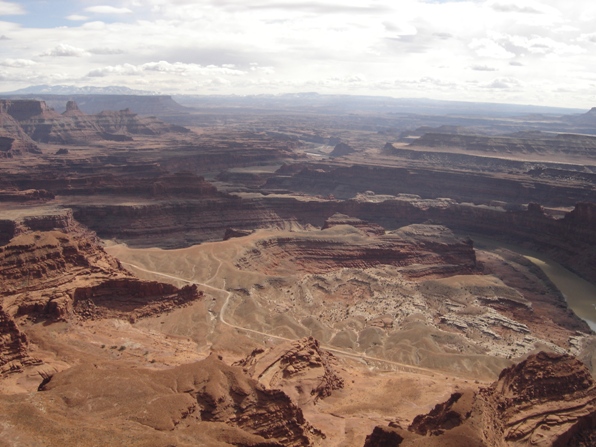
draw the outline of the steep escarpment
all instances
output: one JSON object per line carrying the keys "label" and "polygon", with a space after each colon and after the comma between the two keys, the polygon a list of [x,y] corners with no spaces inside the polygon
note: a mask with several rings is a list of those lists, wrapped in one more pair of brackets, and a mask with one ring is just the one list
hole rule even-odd
{"label": "steep escarpment", "polygon": [[199,298],[201,294],[194,285],[182,289],[166,284],[138,280],[121,267],[120,263],[105,252],[94,234],[75,222],[69,212],[63,214],[27,217],[17,223],[15,232],[19,232],[0,248],[0,277],[3,283],[0,289],[5,307],[17,315],[38,314],[52,318],[67,319],[73,310],[84,317],[124,316],[128,318],[137,309],[141,316],[159,313]]}
{"label": "steep escarpment", "polygon": [[191,131],[180,126],[168,125],[154,117],[141,117],[127,109],[117,111],[104,111],[92,116],[97,124],[103,131],[109,135],[157,135],[169,132],[174,132],[187,133]]}
{"label": "steep escarpment", "polygon": [[478,151],[499,154],[530,154],[557,155],[562,154],[568,157],[587,157],[592,158],[596,157],[596,137],[583,135],[563,134],[554,135],[538,132],[515,134],[509,136],[466,135],[449,133],[427,133],[412,142],[412,146],[433,147],[448,147],[460,149],[467,151]]}
{"label": "steep escarpment", "polygon": [[295,175],[283,175],[269,178],[262,189],[269,190],[290,190],[315,195],[332,196],[342,199],[349,199],[367,191],[373,191],[378,194],[415,194],[428,199],[447,197],[460,202],[482,203],[487,204],[495,200],[518,204],[532,202],[555,206],[567,206],[571,203],[592,200],[595,188],[591,181],[566,182],[562,184],[561,180],[539,177],[526,172],[516,175],[494,172],[480,172],[467,168],[459,169],[446,166],[428,167],[398,167],[355,165],[347,167],[321,163],[307,165]]}
{"label": "steep escarpment", "polygon": [[172,119],[171,115],[178,115],[178,118],[192,110],[177,103],[171,96],[165,95],[129,95],[107,94],[82,94],[66,95],[36,94],[34,99],[40,99],[45,101],[49,105],[58,111],[64,110],[64,105],[71,101],[76,102],[82,111],[86,114],[96,114],[106,110],[122,110],[128,108],[133,112],[140,115],[162,117]]}
{"label": "steep escarpment", "polygon": [[224,236],[227,228],[248,229],[271,227],[284,228],[287,222],[292,222],[291,217],[286,221],[273,210],[264,205],[261,201],[241,200],[235,198],[183,201],[171,200],[160,202],[141,203],[130,206],[126,204],[116,205],[93,205],[77,204],[69,205],[78,220],[96,230],[101,237],[122,239],[128,243],[141,247],[158,246],[165,248],[178,248],[210,240],[221,240]]}
{"label": "steep escarpment", "polygon": [[29,343],[26,335],[21,331],[11,315],[4,310],[0,302],[0,376],[9,373],[23,372],[23,366],[29,366],[39,364],[40,360],[35,359],[30,356],[28,350]]}
{"label": "steep escarpment", "polygon": [[72,305],[75,313],[84,318],[120,318],[134,321],[138,318],[161,314],[184,306],[191,302],[201,298],[203,294],[198,290],[196,285],[188,285],[180,289],[171,285],[152,281],[143,281],[133,278],[120,278],[107,280],[95,286],[81,287],[76,288],[72,294]]}
{"label": "steep escarpment", "polygon": [[[407,430],[388,427],[377,427],[365,443],[365,447],[375,447],[389,445],[409,446],[418,445],[424,435],[425,446],[463,445],[493,447],[536,445],[545,446],[591,446],[596,434],[593,423],[596,418],[596,388],[592,377],[584,365],[572,356],[541,352],[516,365],[502,371],[498,380],[490,388],[482,388],[478,391],[463,390],[454,394],[445,402],[437,405],[430,413],[416,417]],[[392,436],[399,441],[393,444],[382,443]]]}
{"label": "steep escarpment", "polygon": [[[545,254],[591,281],[596,263],[594,252],[596,241],[593,230],[593,204],[589,202],[580,203],[562,219],[551,216],[539,205],[507,209],[500,204],[493,206],[476,206],[447,199],[425,200],[417,196],[383,196],[372,193],[359,195],[356,199],[344,201],[274,196],[258,198],[186,201],[132,205],[104,205],[80,204],[72,205],[76,217],[104,237],[111,238],[116,237],[138,246],[156,245],[166,248],[176,248],[208,240],[221,240],[228,228],[251,230],[259,228],[288,228],[292,225],[311,225],[322,227],[327,219],[337,213],[372,222],[365,231],[372,231],[374,224],[392,229],[411,224],[429,222],[446,226],[460,233],[475,233],[519,243]],[[353,221],[344,221],[349,225],[354,225]]]}
{"label": "steep escarpment", "polygon": [[370,236],[375,235],[379,236],[385,234],[385,229],[380,225],[364,221],[360,219],[348,216],[340,213],[337,213],[327,219],[324,224],[322,228],[323,230],[337,226],[344,225],[348,225],[357,228],[365,233]]}
{"label": "steep escarpment", "polygon": [[59,117],[60,115],[47,105],[45,101],[31,100],[0,100],[0,108],[18,122],[26,121],[35,117],[40,117],[50,119]]}
{"label": "steep escarpment", "polygon": [[72,144],[77,143],[83,144],[92,141],[102,140],[117,141],[127,141],[132,140],[132,135],[158,135],[169,132],[190,132],[179,126],[165,124],[154,117],[140,117],[128,109],[117,111],[105,111],[95,115],[87,115],[80,110],[74,101],[69,101],[65,112],[61,115],[48,107],[44,101],[28,100],[1,100],[0,107],[14,121],[6,123],[6,132],[16,133],[15,124],[20,128],[19,132],[26,134],[32,141],[44,143]]}
{"label": "steep escarpment", "polygon": [[[41,152],[34,142],[21,127],[16,118],[8,112],[10,111],[20,117],[21,113],[16,113],[13,102],[0,100],[0,158],[11,158],[15,156],[22,155],[27,153],[40,154]],[[40,114],[40,111],[35,112]]]}
{"label": "steep escarpment", "polygon": [[596,168],[583,163],[559,162],[544,160],[539,157],[529,160],[518,160],[501,153],[489,154],[450,152],[436,148],[430,150],[423,148],[416,148],[399,146],[388,143],[383,149],[383,153],[408,162],[423,164],[428,167],[445,168],[480,172],[505,173],[510,174],[514,173],[523,177],[528,175],[532,178],[548,179],[552,180],[582,182],[586,184],[594,184]]}
{"label": "steep escarpment", "polygon": [[280,164],[285,160],[301,158],[293,151],[303,144],[299,141],[273,136],[265,132],[245,131],[231,131],[227,129],[208,135],[199,135],[189,144],[176,146],[176,151],[167,157],[163,157],[162,166],[170,172],[189,170],[196,172],[210,172],[228,169],[232,167],[270,165],[279,160]]}
{"label": "steep escarpment", "polygon": [[4,225],[3,243],[0,247],[0,303],[2,334],[0,345],[3,365],[11,362],[15,368],[31,363],[27,349],[27,340],[19,326],[21,319],[52,322],[57,320],[70,321],[104,318],[119,318],[133,321],[139,318],[165,313],[200,299],[203,294],[193,285],[179,289],[168,284],[138,280],[121,267],[120,263],[105,252],[95,234],[74,221],[70,210],[50,211],[29,215],[13,220],[11,225]]}
{"label": "steep escarpment", "polygon": [[259,270],[271,273],[278,271],[291,271],[297,268],[304,272],[322,273],[344,268],[360,268],[364,269],[380,265],[389,265],[401,267],[410,275],[471,273],[476,268],[476,259],[471,241],[463,241],[456,238],[447,228],[429,225],[414,225],[396,230],[383,235],[370,236],[349,225],[341,225],[317,232],[304,232],[289,236],[268,238],[257,243],[255,248],[248,251],[236,264],[241,268],[254,268],[258,265]]}
{"label": "steep escarpment", "polygon": [[343,156],[348,155],[355,152],[355,150],[349,145],[345,143],[341,142],[337,144],[336,144],[333,150],[330,154],[330,157],[339,157]]}
{"label": "steep escarpment", "polygon": [[15,189],[11,190],[0,190],[0,202],[17,202],[21,203],[32,202],[36,202],[40,203],[46,201],[54,199],[55,195],[50,192],[46,190],[28,189],[30,190],[18,190]]}

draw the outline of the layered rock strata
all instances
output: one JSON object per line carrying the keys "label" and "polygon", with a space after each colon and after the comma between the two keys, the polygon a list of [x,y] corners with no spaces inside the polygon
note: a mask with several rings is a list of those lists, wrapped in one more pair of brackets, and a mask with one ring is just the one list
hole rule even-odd
{"label": "layered rock strata", "polygon": [[3,124],[3,128],[11,130],[16,125],[18,129],[11,132],[22,132],[34,141],[44,143],[73,144],[78,143],[82,144],[95,140],[126,141],[132,140],[131,135],[157,135],[169,132],[190,132],[179,126],[168,125],[152,117],[140,117],[127,109],[119,111],[105,111],[95,115],[86,115],[78,107],[74,101],[68,101],[65,113],[61,115],[48,107],[45,101],[27,100],[0,100],[0,111],[11,117],[14,121]]}
{"label": "layered rock strata", "polygon": [[412,225],[381,235],[369,235],[349,225],[338,225],[322,231],[297,233],[293,236],[271,237],[258,242],[255,249],[250,250],[235,263],[240,268],[255,268],[268,273],[298,270],[302,272],[322,273],[344,268],[357,268],[364,269],[380,265],[390,265],[403,268],[404,273],[410,276],[446,275],[470,273],[476,269],[476,260],[472,242],[456,238],[450,230],[442,226],[424,225]]}
{"label": "layered rock strata", "polygon": [[26,338],[20,331],[17,319],[24,318],[48,321],[99,318],[118,318],[131,320],[167,312],[202,298],[202,293],[193,285],[179,289],[168,284],[138,280],[121,267],[120,263],[104,251],[95,235],[72,219],[72,214],[68,209],[57,212],[24,217],[11,221],[13,225],[4,225],[0,250],[0,302],[2,334],[1,344],[2,365],[11,362],[29,363]]}
{"label": "layered rock strata", "polygon": [[377,236],[384,235],[386,231],[381,225],[376,224],[364,221],[360,219],[353,217],[348,216],[340,213],[336,213],[325,221],[322,228],[323,230],[337,226],[342,225],[348,225],[357,228],[365,233],[370,236],[376,235]]}
{"label": "layered rock strata", "polygon": [[412,142],[412,146],[451,148],[461,149],[465,151],[477,151],[498,154],[530,154],[557,155],[562,154],[568,157],[578,156],[596,158],[596,137],[583,135],[563,134],[554,135],[538,132],[515,134],[508,136],[498,136],[468,135],[448,133],[427,133]]}
{"label": "layered rock strata", "polygon": [[36,154],[41,154],[41,152],[35,143],[20,126],[18,120],[11,114],[21,115],[15,109],[14,102],[8,101],[0,101],[0,158],[8,158],[29,153]]}
{"label": "layered rock strata", "polygon": [[76,288],[72,294],[73,306],[75,312],[84,318],[119,318],[128,319],[133,322],[138,318],[161,314],[184,306],[202,296],[196,285],[188,285],[180,289],[171,285],[152,281],[145,281],[129,278],[120,278],[105,281],[95,286]]}
{"label": "layered rock strata", "polygon": [[449,199],[425,200],[417,196],[387,196],[363,194],[352,200],[298,199],[294,197],[266,197],[260,198],[213,200],[139,204],[134,206],[124,205],[72,205],[77,219],[94,229],[103,237],[121,239],[135,246],[160,246],[164,248],[177,248],[210,240],[221,240],[227,228],[250,230],[261,228],[288,228],[307,225],[322,227],[333,214],[339,213],[371,222],[389,229],[416,223],[432,222],[446,226],[460,233],[475,233],[518,243],[543,253],[592,282],[596,261],[594,250],[596,242],[592,219],[594,203],[582,202],[561,218],[551,217],[540,205],[508,210],[499,203],[492,206],[475,206],[471,204],[461,204]]}
{"label": "layered rock strata", "polygon": [[571,203],[593,200],[595,188],[592,178],[562,182],[558,179],[537,176],[530,173],[513,174],[498,172],[481,172],[467,168],[449,168],[449,166],[418,166],[408,167],[355,165],[345,166],[322,162],[304,165],[302,170],[292,176],[282,175],[269,178],[261,189],[275,191],[294,191],[308,194],[325,196],[332,195],[336,198],[349,199],[365,191],[373,191],[378,194],[415,194],[428,199],[448,197],[459,202],[486,203],[497,200],[512,203],[521,203],[536,202],[551,206],[567,206]]}
{"label": "layered rock strata", "polygon": [[29,366],[41,363],[41,361],[31,357],[28,352],[28,347],[29,343],[27,337],[18,327],[12,316],[7,313],[0,302],[0,376],[9,373],[23,372],[23,366]]}
{"label": "layered rock strata", "polygon": [[495,447],[539,445],[544,447],[583,446],[593,445],[596,435],[596,387],[590,373],[583,364],[571,356],[542,352],[531,356],[522,362],[502,371],[497,381],[490,388],[481,388],[477,391],[465,390],[453,394],[446,402],[436,405],[430,413],[417,416],[407,429],[387,427],[378,427],[366,440],[365,447],[418,445],[424,439],[425,445],[434,446],[457,445]]}

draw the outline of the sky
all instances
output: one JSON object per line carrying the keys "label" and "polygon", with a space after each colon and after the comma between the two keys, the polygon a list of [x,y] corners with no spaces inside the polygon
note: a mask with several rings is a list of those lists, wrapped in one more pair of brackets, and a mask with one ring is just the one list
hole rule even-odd
{"label": "sky", "polygon": [[591,109],[596,103],[596,2],[590,0],[145,0],[0,0],[0,93],[35,85],[121,86],[170,94],[274,94],[315,91],[322,94],[347,94],[542,105]]}

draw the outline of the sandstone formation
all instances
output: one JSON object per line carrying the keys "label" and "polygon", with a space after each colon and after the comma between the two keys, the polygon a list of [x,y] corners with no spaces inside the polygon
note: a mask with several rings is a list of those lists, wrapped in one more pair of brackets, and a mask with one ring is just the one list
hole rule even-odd
{"label": "sandstone formation", "polygon": [[473,272],[477,266],[472,241],[463,241],[455,237],[451,231],[445,227],[429,225],[412,225],[381,235],[370,236],[350,225],[337,225],[321,231],[297,233],[292,237],[273,237],[260,241],[256,245],[256,249],[252,249],[237,261],[237,266],[241,268],[253,268],[258,265],[259,270],[270,273],[288,271],[298,269],[303,272],[322,273],[344,268],[359,268],[364,269],[380,265],[389,265],[403,268],[404,273],[411,276],[426,275],[447,275]]}
{"label": "sandstone formation", "polygon": [[151,282],[128,278],[120,278],[105,281],[96,286],[88,287],[79,287],[72,292],[73,307],[75,312],[84,318],[121,318],[133,321],[139,318],[160,314],[182,307],[203,296],[196,285],[185,286],[179,289],[171,285],[157,282]]}
{"label": "sandstone formation", "polygon": [[343,388],[345,380],[336,373],[337,362],[334,356],[320,347],[319,342],[311,336],[291,343],[285,343],[266,350],[256,349],[246,358],[234,364],[242,367],[247,374],[269,389],[282,389],[298,403],[302,405],[308,402],[316,402],[320,399],[330,396],[334,390]]}
{"label": "sandstone formation", "polygon": [[402,428],[378,427],[366,440],[365,447],[386,446],[408,446],[419,445],[423,438],[426,446],[449,446],[461,445],[495,447],[536,445],[543,446],[590,446],[596,439],[596,387],[590,373],[583,364],[571,356],[541,352],[530,356],[522,362],[502,371],[498,380],[490,388],[482,388],[478,391],[463,390],[452,395],[446,402],[436,405],[430,413],[416,417],[406,431]]}
{"label": "sandstone formation", "polygon": [[[595,133],[593,110],[583,116],[532,115],[448,116],[392,113],[393,106],[381,98],[355,103],[296,94],[275,100],[266,95],[258,98],[194,98],[200,110],[180,108],[168,97],[55,97],[44,100],[0,100],[0,414],[0,445],[109,445],[246,447],[388,445],[468,446],[545,445],[594,445],[594,383],[588,371],[567,354],[576,355],[594,370],[596,339],[587,322],[575,315],[549,275],[516,251],[535,250],[594,282],[596,235],[594,137],[569,132]],[[156,111],[164,121],[136,115]],[[580,304],[577,311],[590,310],[590,297]]]}
{"label": "sandstone formation", "polygon": [[62,113],[63,116],[70,117],[80,117],[86,115],[79,108],[76,102],[72,100],[69,100],[66,104],[66,108],[65,112]]}
{"label": "sandstone formation", "polygon": [[360,219],[348,216],[340,213],[337,213],[327,219],[323,225],[322,230],[341,225],[348,225],[357,228],[370,236],[380,236],[385,234],[385,229],[380,225],[364,221]]}
{"label": "sandstone formation", "polygon": [[[275,447],[303,447],[313,445],[313,440],[320,440],[323,435],[316,432],[304,418],[301,410],[281,391],[267,389],[244,374],[240,368],[228,366],[214,354],[203,361],[158,371],[120,366],[115,363],[79,365],[53,375],[40,386],[40,391],[30,397],[35,406],[47,408],[47,412],[36,411],[23,399],[0,399],[0,407],[7,418],[3,433],[5,438],[21,433],[20,438],[26,440],[42,438],[45,445],[80,445],[105,444],[109,439],[120,445],[182,445]],[[29,414],[35,425],[26,419],[16,417],[20,414]],[[70,423],[71,419],[78,421],[74,428]]]}
{"label": "sandstone formation", "polygon": [[26,134],[33,141],[43,143],[74,144],[80,144],[95,140],[132,141],[131,135],[156,135],[168,132],[188,132],[188,130],[178,126],[168,125],[154,118],[142,118],[126,109],[118,112],[102,112],[96,115],[87,115],[82,112],[74,101],[69,101],[65,112],[61,115],[48,107],[44,101],[28,100],[0,100],[0,112],[11,117],[12,121],[0,123],[5,132],[18,132]]}
{"label": "sandstone formation", "polygon": [[44,214],[26,215],[19,219],[5,221],[0,236],[0,314],[2,335],[0,343],[1,365],[11,363],[17,369],[32,362],[27,353],[27,337],[20,331],[16,318],[53,321],[98,318],[120,318],[133,321],[140,318],[163,313],[186,305],[202,297],[195,284],[179,289],[168,284],[138,280],[121,267],[120,263],[105,252],[94,234],[73,220],[70,210],[49,211]]}
{"label": "sandstone formation", "polygon": [[329,157],[339,157],[343,156],[348,155],[355,152],[355,151],[352,147],[345,143],[341,142],[337,144],[336,144],[333,150],[329,155],[331,156]]}
{"label": "sandstone formation", "polygon": [[11,158],[16,155],[20,155],[29,153],[36,154],[40,154],[41,152],[34,142],[21,127],[18,121],[12,114],[19,116],[23,115],[19,111],[17,106],[11,101],[0,101],[0,158]]}
{"label": "sandstone formation", "polygon": [[374,166],[359,165],[343,166],[320,162],[310,164],[292,176],[282,175],[268,179],[262,189],[271,190],[291,190],[313,195],[333,196],[339,199],[349,199],[366,191],[389,195],[414,194],[426,199],[443,198],[447,197],[459,202],[488,203],[495,200],[511,203],[521,203],[536,202],[551,206],[567,206],[571,203],[593,200],[595,187],[593,178],[582,179],[576,182],[565,182],[547,177],[543,178],[524,172],[517,175],[508,175],[483,169],[478,172],[468,167],[451,169],[419,166],[403,167],[372,165]]}
{"label": "sandstone formation", "polygon": [[[456,202],[449,199],[425,199],[412,195],[387,196],[373,193],[360,194],[354,199],[342,201],[311,198],[274,196],[238,198],[208,193],[214,199],[204,199],[210,187],[197,180],[197,195],[188,194],[196,200],[169,200],[165,202],[140,202],[133,205],[81,203],[68,199],[78,220],[95,230],[103,237],[121,239],[138,246],[160,246],[164,248],[178,248],[184,245],[222,239],[228,227],[248,232],[258,228],[286,228],[309,225],[320,227],[335,213],[352,216],[391,229],[410,224],[429,222],[441,224],[461,233],[474,233],[521,243],[533,249],[547,253],[553,259],[590,280],[596,264],[593,247],[596,243],[589,211],[595,206],[590,202],[580,202],[574,211],[568,213],[557,210],[557,214],[530,206],[509,207],[505,202],[494,202],[491,206]],[[156,186],[163,181],[158,179],[146,187],[122,185],[121,194],[134,190],[137,194],[172,190],[172,194],[183,194],[187,187]],[[119,189],[103,187],[99,183],[96,190],[105,194]],[[190,185],[191,181],[185,180],[177,184]],[[81,184],[80,191],[90,187]]]}
{"label": "sandstone formation", "polygon": [[[163,95],[130,95],[108,94],[74,94],[70,95],[52,94],[37,94],[31,99],[43,100],[54,109],[58,111],[64,110],[64,105],[71,101],[77,104],[80,109],[86,114],[96,114],[106,110],[122,110],[128,108],[134,113],[141,115],[150,116],[166,117],[171,118],[171,114],[178,115],[182,115],[177,119],[180,119],[191,110],[176,102],[171,96]],[[27,98],[27,95],[19,95],[16,99]]]}
{"label": "sandstone formation", "polygon": [[465,151],[478,151],[496,154],[519,154],[534,153],[554,155],[563,154],[571,158],[579,156],[592,158],[596,157],[596,137],[564,134],[554,135],[537,132],[536,133],[506,136],[459,135],[443,133],[427,133],[412,142],[412,146],[433,147],[449,147],[461,149]]}
{"label": "sandstone formation", "polygon": [[15,321],[3,308],[2,304],[0,304],[0,377],[8,373],[22,372],[24,366],[39,365],[40,361],[30,357],[28,351],[28,340],[25,334],[20,331]]}
{"label": "sandstone formation", "polygon": [[41,190],[32,189],[28,190],[0,190],[0,202],[20,202],[20,203],[33,201],[38,202],[42,202],[54,199],[55,195],[46,190]]}
{"label": "sandstone formation", "polygon": [[[589,338],[590,330],[586,323],[569,311],[563,297],[536,266],[521,256],[505,251],[490,253],[474,250],[469,241],[456,237],[445,227],[434,225],[410,225],[381,235],[365,231],[370,227],[360,220],[343,215],[334,215],[325,230],[257,231],[237,241],[233,239],[209,246],[221,253],[235,253],[230,263],[237,268],[228,273],[227,282],[234,292],[225,310],[225,321],[255,331],[288,338],[315,336],[325,345],[420,366],[459,370],[473,369],[479,374],[496,374],[513,358],[518,358],[540,348],[561,352],[585,353],[583,345]],[[150,264],[162,263],[155,258]]]}

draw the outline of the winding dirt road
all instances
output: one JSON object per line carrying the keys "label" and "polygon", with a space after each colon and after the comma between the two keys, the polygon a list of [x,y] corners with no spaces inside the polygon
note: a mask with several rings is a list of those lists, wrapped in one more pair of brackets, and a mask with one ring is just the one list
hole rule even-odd
{"label": "winding dirt road", "polygon": [[[227,290],[218,288],[207,284],[195,281],[191,281],[183,278],[155,271],[149,270],[131,263],[120,261],[121,264],[129,266],[140,271],[172,279],[199,286],[207,290],[225,294],[225,300],[219,313],[219,320],[225,325],[238,330],[260,335],[266,337],[286,341],[297,341],[294,339],[283,337],[236,325],[225,320],[224,315],[228,305],[229,301],[233,294]],[[428,375],[443,374],[461,379],[470,379],[463,377],[457,376],[440,371],[410,365],[385,359],[369,356],[363,352],[359,354],[342,350],[326,345],[320,344],[324,349],[338,355],[358,360],[363,362],[369,366],[365,361],[378,362],[390,365],[403,372],[416,373],[420,373]],[[222,262],[218,259],[220,263],[217,270],[219,272]],[[208,280],[213,280],[213,277]]]}

